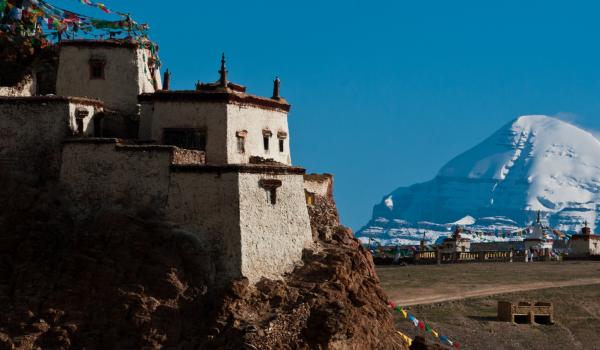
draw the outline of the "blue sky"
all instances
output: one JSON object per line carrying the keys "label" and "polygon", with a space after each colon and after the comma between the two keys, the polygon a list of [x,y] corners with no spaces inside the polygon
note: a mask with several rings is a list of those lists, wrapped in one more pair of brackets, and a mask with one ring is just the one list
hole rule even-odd
{"label": "blue sky", "polygon": [[[151,36],[159,45],[163,67],[172,70],[172,88],[191,89],[196,80],[216,81],[221,51],[227,53],[230,80],[246,85],[251,93],[270,96],[274,75],[282,78],[282,94],[293,105],[290,121],[293,162],[313,172],[335,173],[335,193],[343,222],[356,230],[368,221],[373,205],[397,187],[431,179],[446,161],[484,139],[499,127],[520,115],[529,114],[559,115],[576,124],[592,130],[600,129],[600,3],[575,1],[376,1],[205,1],[105,0],[109,8],[130,13],[137,21],[151,24]],[[76,0],[55,0],[56,5],[76,4]]]}

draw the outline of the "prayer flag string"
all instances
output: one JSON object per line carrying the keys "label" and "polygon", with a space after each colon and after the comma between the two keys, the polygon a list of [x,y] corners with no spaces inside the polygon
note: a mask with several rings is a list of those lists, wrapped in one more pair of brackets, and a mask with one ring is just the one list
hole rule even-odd
{"label": "prayer flag string", "polygon": [[44,39],[49,36],[60,40],[61,35],[70,33],[73,37],[76,33],[89,36],[99,36],[98,34],[104,33],[112,38],[118,35],[126,34],[134,38],[147,37],[148,28],[147,24],[138,24],[128,15],[111,10],[102,3],[86,0],[76,0],[85,5],[97,8],[107,14],[119,16],[119,20],[112,20],[100,19],[91,17],[60,8],[44,0],[0,0],[0,33],[4,36],[8,36],[12,39],[20,38],[31,38]]}
{"label": "prayer flag string", "polygon": [[[463,349],[462,345],[458,342],[450,340],[447,336],[441,335],[432,328],[427,324],[425,324],[422,320],[418,320],[415,316],[407,312],[404,308],[392,301],[388,302],[389,307],[398,312],[402,314],[403,318],[408,320],[410,322],[417,328],[426,332],[431,335],[443,344],[450,346],[458,350]],[[408,338],[403,333],[397,332],[404,339]]]}

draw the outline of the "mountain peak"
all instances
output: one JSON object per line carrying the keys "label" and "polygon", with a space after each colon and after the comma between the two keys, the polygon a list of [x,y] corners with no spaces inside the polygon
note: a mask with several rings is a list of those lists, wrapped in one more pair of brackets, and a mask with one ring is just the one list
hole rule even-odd
{"label": "mountain peak", "polygon": [[422,222],[438,225],[457,222],[466,217],[472,217],[473,224],[484,221],[490,227],[512,223],[517,227],[523,227],[532,221],[537,210],[541,210],[551,225],[563,231],[577,232],[585,220],[597,225],[600,220],[600,208],[595,208],[600,199],[600,141],[589,132],[557,118],[541,115],[527,115],[516,118],[499,129],[482,142],[451,160],[441,168],[436,178],[428,182],[400,188],[385,197],[381,204],[375,206],[370,226],[376,221],[380,228],[382,221],[398,230],[398,222],[407,227]]}

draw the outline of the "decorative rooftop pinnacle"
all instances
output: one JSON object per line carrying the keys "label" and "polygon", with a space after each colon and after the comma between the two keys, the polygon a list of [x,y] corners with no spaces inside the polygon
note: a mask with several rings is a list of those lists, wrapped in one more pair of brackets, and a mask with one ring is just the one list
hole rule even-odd
{"label": "decorative rooftop pinnacle", "polygon": [[227,87],[228,83],[227,78],[227,74],[228,72],[226,68],[226,60],[225,55],[226,54],[222,53],[221,64],[221,69],[219,70],[220,78],[219,80],[221,88],[222,87]]}
{"label": "decorative rooftop pinnacle", "polygon": [[279,100],[281,99],[280,92],[280,80],[278,76],[277,76],[274,81],[273,88],[273,92],[272,99]]}
{"label": "decorative rooftop pinnacle", "polygon": [[170,88],[170,77],[171,75],[169,69],[167,69],[164,74],[163,85],[163,90],[169,90]]}

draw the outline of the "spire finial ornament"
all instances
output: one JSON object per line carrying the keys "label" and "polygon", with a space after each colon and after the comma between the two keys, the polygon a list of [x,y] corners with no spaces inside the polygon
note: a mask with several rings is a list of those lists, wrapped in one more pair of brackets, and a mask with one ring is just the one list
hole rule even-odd
{"label": "spire finial ornament", "polygon": [[228,82],[227,79],[227,74],[228,72],[226,68],[226,60],[225,55],[226,54],[222,53],[221,64],[221,69],[219,70],[220,78],[220,85],[223,87],[227,87]]}
{"label": "spire finial ornament", "polygon": [[163,90],[169,90],[170,88],[170,78],[171,74],[169,70],[170,69],[167,69],[164,74],[163,85]]}
{"label": "spire finial ornament", "polygon": [[277,76],[274,81],[273,88],[273,92],[272,99],[278,100],[281,99],[280,92],[280,80],[278,76]]}

